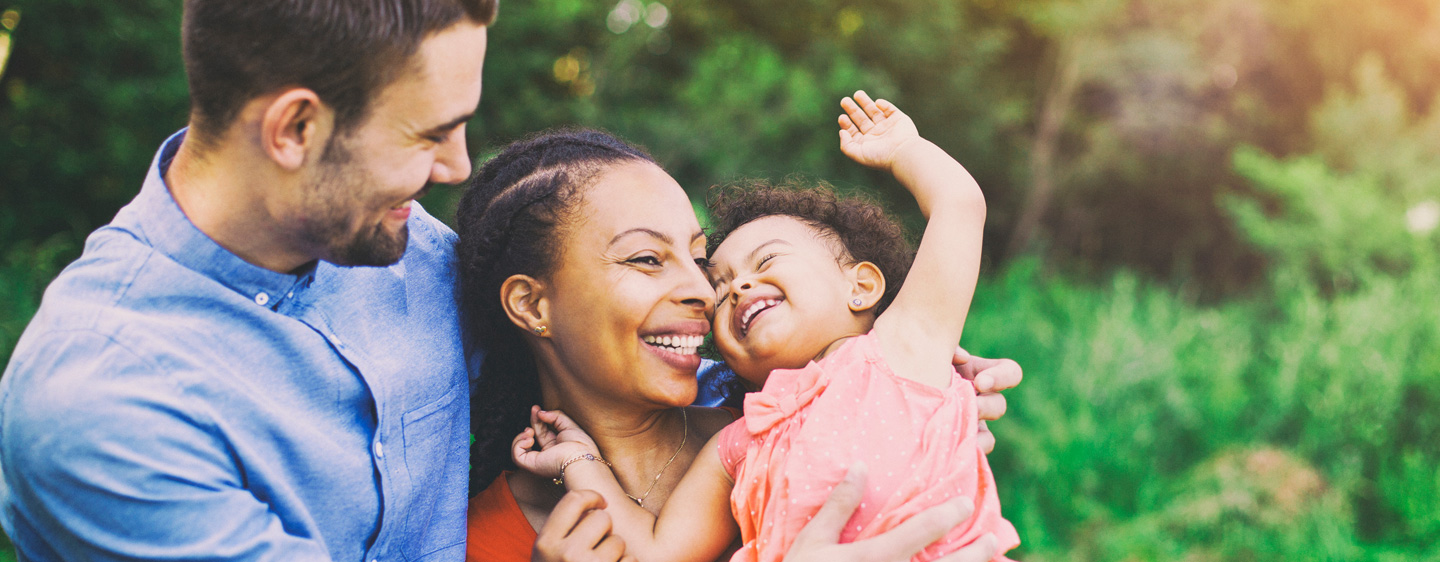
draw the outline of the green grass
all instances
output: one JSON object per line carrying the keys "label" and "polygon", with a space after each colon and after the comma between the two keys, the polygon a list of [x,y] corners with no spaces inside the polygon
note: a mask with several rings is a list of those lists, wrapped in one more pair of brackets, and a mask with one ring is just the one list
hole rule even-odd
{"label": "green grass", "polygon": [[1440,505],[1440,353],[1432,344],[1440,333],[1440,277],[1435,270],[1370,280],[1363,290],[1327,298],[1306,287],[1213,306],[1200,306],[1122,272],[1093,287],[1043,274],[1038,262],[1017,263],[979,287],[963,344],[978,355],[1013,357],[1025,367],[1025,384],[1009,393],[1010,414],[992,426],[1000,442],[991,458],[1007,516],[1015,523],[1025,544],[1017,555],[1028,560],[1415,560],[1440,558],[1436,505]]}

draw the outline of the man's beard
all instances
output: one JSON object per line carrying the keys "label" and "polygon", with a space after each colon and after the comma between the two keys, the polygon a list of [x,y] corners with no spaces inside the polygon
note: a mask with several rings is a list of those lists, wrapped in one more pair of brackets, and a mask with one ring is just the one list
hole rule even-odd
{"label": "man's beard", "polygon": [[307,186],[307,207],[313,220],[306,221],[303,235],[308,242],[320,248],[322,253],[321,259],[342,266],[388,266],[397,262],[403,257],[408,241],[408,225],[402,225],[398,232],[392,234],[385,230],[383,221],[363,227],[357,232],[350,232],[351,213],[361,212],[374,203],[362,199],[360,192],[376,183],[361,167],[352,162],[352,153],[338,136],[332,137],[321,157],[319,174],[311,184]]}

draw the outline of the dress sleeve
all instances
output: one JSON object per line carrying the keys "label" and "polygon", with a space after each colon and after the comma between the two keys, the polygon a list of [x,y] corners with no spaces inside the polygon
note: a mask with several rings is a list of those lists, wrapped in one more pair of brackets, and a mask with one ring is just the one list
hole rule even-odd
{"label": "dress sleeve", "polygon": [[4,518],[22,558],[107,561],[154,559],[187,560],[329,560],[329,553],[311,529],[291,529],[244,485],[232,451],[211,420],[180,385],[135,384],[160,368],[97,334],[70,333],[39,344],[50,349],[27,354],[30,363],[6,375],[28,377],[23,392],[10,385],[0,405],[0,465],[3,469]]}
{"label": "dress sleeve", "polygon": [[718,451],[719,457],[726,472],[733,480],[740,464],[744,459],[751,440],[751,435],[746,426],[743,417],[721,429],[718,435]]}

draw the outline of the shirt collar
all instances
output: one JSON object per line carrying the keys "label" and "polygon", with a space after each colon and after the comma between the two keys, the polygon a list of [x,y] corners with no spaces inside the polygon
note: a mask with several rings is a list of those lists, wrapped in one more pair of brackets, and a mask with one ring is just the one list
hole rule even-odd
{"label": "shirt collar", "polygon": [[183,141],[187,131],[183,128],[164,142],[153,160],[139,195],[116,216],[115,225],[132,229],[158,251],[181,265],[202,274],[243,295],[257,304],[272,309],[295,290],[307,286],[314,273],[313,263],[297,274],[277,273],[249,263],[221,246],[195,226],[185,215],[172,196],[164,176]]}

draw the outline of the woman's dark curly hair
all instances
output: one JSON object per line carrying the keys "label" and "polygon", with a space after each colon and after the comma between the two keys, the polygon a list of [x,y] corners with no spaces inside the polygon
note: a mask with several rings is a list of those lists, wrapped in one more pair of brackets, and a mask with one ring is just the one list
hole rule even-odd
{"label": "woman's dark curly hair", "polygon": [[500,290],[504,280],[517,273],[541,278],[553,272],[559,260],[566,229],[579,209],[586,188],[608,167],[625,162],[655,162],[646,152],[601,131],[568,129],[544,132],[510,144],[472,176],[456,212],[460,302],[467,346],[484,351],[481,376],[472,399],[471,495],[482,491],[503,470],[513,467],[509,449],[512,439],[527,425],[530,405],[540,403],[541,397],[537,369],[531,350],[501,305]]}
{"label": "woman's dark curly hair", "polygon": [[843,266],[866,261],[873,263],[883,274],[886,284],[885,294],[875,308],[877,314],[883,312],[898,294],[914,258],[914,250],[901,225],[878,204],[863,196],[840,197],[831,186],[823,182],[809,183],[792,178],[778,184],[772,184],[764,180],[750,180],[713,189],[707,202],[712,225],[708,232],[707,255],[713,255],[715,250],[729,235],[742,226],[763,217],[779,215],[794,217],[810,225],[848,254],[839,256]]}

